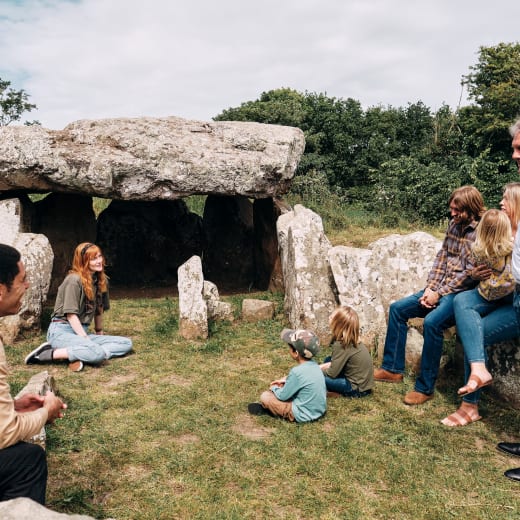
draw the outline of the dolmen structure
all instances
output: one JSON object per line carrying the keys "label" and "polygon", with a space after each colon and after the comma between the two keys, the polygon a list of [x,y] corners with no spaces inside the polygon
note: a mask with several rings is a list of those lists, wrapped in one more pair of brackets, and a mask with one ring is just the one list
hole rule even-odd
{"label": "dolmen structure", "polygon": [[[193,301],[198,302],[197,328],[194,332],[190,318],[181,316],[182,328],[187,336],[204,333],[205,319],[218,313],[210,283],[225,289],[284,291],[285,312],[291,328],[313,328],[324,345],[330,340],[328,316],[338,303],[352,305],[360,315],[363,340],[381,355],[386,329],[386,313],[391,302],[423,287],[440,242],[426,233],[387,236],[364,249],[332,246],[325,235],[320,216],[300,204],[291,209],[284,201],[305,147],[304,133],[297,128],[244,122],[204,122],[168,117],[77,121],[58,131],[35,126],[0,127],[0,240],[21,250],[32,283],[19,316],[0,319],[0,330],[6,342],[12,341],[20,330],[38,327],[43,304],[48,295],[53,296],[70,265],[73,248],[82,240],[98,243],[105,253],[112,285],[141,286],[157,284],[176,286],[180,279],[181,285],[200,292]],[[492,388],[513,405],[520,406],[520,352],[516,342],[490,349],[490,364],[496,381]],[[420,331],[410,327],[408,362],[412,370],[420,353]],[[205,195],[202,215],[190,211],[186,197]],[[96,215],[92,198],[107,199],[106,208]]]}

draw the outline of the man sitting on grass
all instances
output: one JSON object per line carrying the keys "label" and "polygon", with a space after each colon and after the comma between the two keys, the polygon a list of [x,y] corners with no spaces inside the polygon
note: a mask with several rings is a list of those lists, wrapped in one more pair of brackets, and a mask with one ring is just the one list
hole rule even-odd
{"label": "man sitting on grass", "polygon": [[[10,394],[10,388],[7,382],[8,368],[2,341],[0,337],[0,501],[23,497],[29,498],[43,505],[45,501],[47,478],[47,465],[45,452],[40,446],[23,441],[37,434],[45,424],[50,424],[62,417],[66,404],[50,390],[45,396],[30,393],[14,400]],[[0,244],[0,316],[16,315],[21,309],[23,296],[29,285],[26,276],[25,268],[19,252],[11,246]]]}
{"label": "man sitting on grass", "polygon": [[291,357],[298,365],[291,369],[287,377],[271,382],[270,389],[262,393],[260,399],[262,403],[250,403],[247,410],[254,415],[268,414],[274,417],[280,417],[292,422],[307,422],[319,419],[326,412],[326,389],[325,380],[320,367],[312,358],[319,352],[319,340],[313,332],[301,329],[297,330],[284,329],[281,334],[281,339],[289,344]]}

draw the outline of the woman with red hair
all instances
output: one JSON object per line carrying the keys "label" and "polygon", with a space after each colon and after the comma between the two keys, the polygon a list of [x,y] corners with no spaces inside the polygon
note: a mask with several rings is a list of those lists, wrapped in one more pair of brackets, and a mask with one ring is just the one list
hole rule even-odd
{"label": "woman with red hair", "polygon": [[[47,341],[27,355],[25,359],[26,364],[48,363],[53,361],[68,360],[70,369],[77,372],[82,371],[84,363],[96,365],[114,356],[123,356],[132,349],[132,342],[129,338],[105,335],[103,329],[103,314],[109,307],[107,278],[104,271],[105,263],[100,247],[92,243],[81,243],[75,249],[72,268],[58,289],[55,305],[47,335]],[[89,333],[89,327],[93,320],[95,333]]]}

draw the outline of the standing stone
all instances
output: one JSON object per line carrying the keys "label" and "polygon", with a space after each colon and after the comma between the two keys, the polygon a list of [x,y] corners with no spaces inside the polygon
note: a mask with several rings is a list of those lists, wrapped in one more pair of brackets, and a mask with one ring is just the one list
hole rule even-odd
{"label": "standing stone", "polygon": [[291,328],[303,328],[313,330],[323,345],[329,344],[331,337],[328,321],[328,317],[337,305],[336,295],[333,290],[334,282],[328,261],[328,251],[331,246],[324,233],[322,219],[314,212],[300,205],[296,205],[292,211],[280,216],[277,222],[277,227],[282,269],[285,285],[285,308]]}
{"label": "standing stone", "polygon": [[0,318],[0,332],[5,343],[12,343],[21,330],[39,329],[42,310],[50,284],[53,261],[53,251],[46,236],[29,233],[24,233],[21,224],[23,219],[21,203],[17,198],[0,201],[0,220],[2,224],[0,228],[0,242],[15,247],[21,254],[26,269],[28,281],[30,285],[25,294],[22,301],[22,307],[17,315]]}
{"label": "standing stone", "polygon": [[204,280],[203,285],[203,297],[207,306],[208,320],[221,321],[221,320],[228,321],[234,321],[233,309],[231,304],[220,300],[218,289],[216,285],[212,282]]}
{"label": "standing stone", "polygon": [[208,336],[208,319],[206,302],[203,297],[203,277],[201,260],[199,256],[194,256],[178,268],[179,314],[179,334],[186,339],[206,339]]}
{"label": "standing stone", "polygon": [[380,286],[378,273],[374,273],[371,267],[372,251],[358,248],[343,246],[337,246],[330,249],[328,255],[329,261],[336,285],[340,304],[353,307],[359,316],[360,326],[360,336],[365,345],[373,345],[376,341],[378,332],[386,330],[385,310],[380,299],[379,290]]}
{"label": "standing stone", "polygon": [[381,357],[384,346],[388,308],[392,302],[423,289],[435,257],[442,243],[427,233],[417,232],[404,236],[395,234],[383,238],[371,244],[368,249],[363,249],[341,246],[334,247],[329,252],[329,259],[341,305],[351,305],[359,314],[362,340],[369,345],[378,345]]}

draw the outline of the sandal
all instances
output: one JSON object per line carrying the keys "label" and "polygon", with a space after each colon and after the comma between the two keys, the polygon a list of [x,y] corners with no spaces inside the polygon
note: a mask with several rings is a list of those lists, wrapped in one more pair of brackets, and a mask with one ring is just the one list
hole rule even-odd
{"label": "sandal", "polygon": [[[440,422],[449,427],[455,427],[468,425],[481,419],[480,415],[474,418],[470,416],[467,412],[460,408],[452,414]],[[443,421],[447,421],[446,420],[450,421],[455,424],[447,424]]]}
{"label": "sandal", "polygon": [[[474,392],[488,385],[492,384],[493,380],[491,379],[483,383],[479,376],[471,375],[468,380],[466,384],[462,387],[457,392],[459,396],[465,396]],[[470,384],[471,382],[476,382],[476,387]]]}

